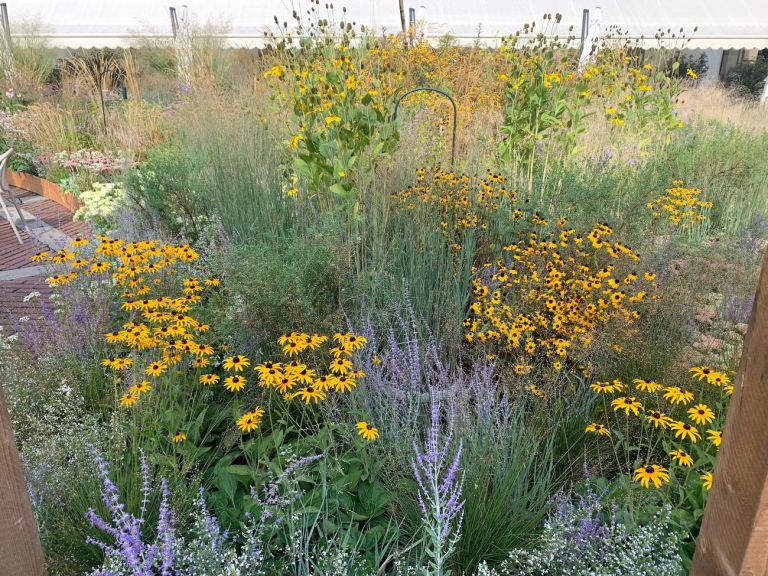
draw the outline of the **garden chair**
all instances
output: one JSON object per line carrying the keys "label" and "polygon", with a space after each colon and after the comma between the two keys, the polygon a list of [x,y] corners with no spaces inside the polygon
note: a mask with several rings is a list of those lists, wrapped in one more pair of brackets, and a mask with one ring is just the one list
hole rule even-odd
{"label": "garden chair", "polygon": [[6,201],[7,200],[15,207],[19,220],[27,228],[25,220],[19,207],[19,203],[7,181],[6,171],[8,162],[13,152],[13,148],[0,155],[0,203],[7,219],[11,226],[19,242],[23,245],[23,241],[15,222],[10,213]]}

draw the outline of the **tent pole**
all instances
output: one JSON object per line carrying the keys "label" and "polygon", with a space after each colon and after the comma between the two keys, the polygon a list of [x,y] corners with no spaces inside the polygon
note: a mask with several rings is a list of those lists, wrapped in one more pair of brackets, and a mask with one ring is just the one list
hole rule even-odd
{"label": "tent pole", "polygon": [[178,19],[175,6],[169,8],[172,30],[174,39],[177,37],[179,28],[178,23]]}
{"label": "tent pole", "polygon": [[404,0],[399,0],[399,10],[400,14],[401,26],[403,34],[403,39],[405,48],[408,48],[407,32],[406,23],[405,13]]}
{"label": "tent pole", "polygon": [[0,23],[2,26],[5,39],[6,43],[9,48],[11,47],[11,37],[9,21],[8,15],[7,4],[3,2],[4,3],[0,3]]}

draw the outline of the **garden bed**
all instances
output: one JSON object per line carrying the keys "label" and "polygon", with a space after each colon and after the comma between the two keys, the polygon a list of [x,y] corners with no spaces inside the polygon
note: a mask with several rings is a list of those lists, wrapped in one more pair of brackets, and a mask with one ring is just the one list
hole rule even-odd
{"label": "garden bed", "polygon": [[9,184],[29,191],[45,197],[74,212],[83,207],[82,202],[76,197],[57,184],[36,176],[25,173],[18,173],[7,169],[7,177]]}

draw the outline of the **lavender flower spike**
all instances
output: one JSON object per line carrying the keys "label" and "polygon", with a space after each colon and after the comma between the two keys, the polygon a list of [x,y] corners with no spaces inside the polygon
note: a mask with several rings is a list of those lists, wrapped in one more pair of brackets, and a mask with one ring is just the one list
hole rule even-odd
{"label": "lavender flower spike", "polygon": [[460,537],[464,502],[461,497],[464,479],[464,475],[460,468],[460,464],[463,445],[461,439],[452,459],[450,454],[453,442],[453,430],[451,425],[445,435],[441,430],[441,408],[433,396],[431,410],[431,424],[423,451],[413,442],[414,455],[412,466],[418,486],[418,499],[422,513],[422,520],[426,537],[429,568],[422,567],[421,572],[426,576],[443,576],[447,573],[445,566]]}

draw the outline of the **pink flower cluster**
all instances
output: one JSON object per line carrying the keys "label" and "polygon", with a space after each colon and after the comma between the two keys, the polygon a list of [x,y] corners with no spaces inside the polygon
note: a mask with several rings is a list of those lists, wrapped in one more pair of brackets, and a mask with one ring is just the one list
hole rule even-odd
{"label": "pink flower cluster", "polygon": [[107,151],[103,152],[95,149],[82,149],[74,152],[69,152],[63,151],[52,155],[48,158],[48,162],[57,164],[71,172],[83,171],[87,171],[93,174],[108,174],[121,172],[132,164],[121,155]]}

